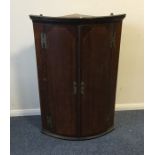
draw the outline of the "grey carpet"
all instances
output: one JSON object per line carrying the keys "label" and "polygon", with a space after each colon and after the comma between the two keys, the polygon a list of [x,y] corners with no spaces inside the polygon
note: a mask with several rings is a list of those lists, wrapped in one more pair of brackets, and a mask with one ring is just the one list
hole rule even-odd
{"label": "grey carpet", "polygon": [[145,111],[139,110],[137,111],[130,111],[116,112],[115,123],[115,130],[110,133],[98,138],[90,140],[82,141],[69,141],[53,138],[45,135],[40,132],[40,116],[15,117],[11,117],[11,132],[10,130],[11,138],[11,142],[10,147],[11,155],[144,155],[144,137],[143,133],[144,127],[143,129],[144,123],[143,117]]}

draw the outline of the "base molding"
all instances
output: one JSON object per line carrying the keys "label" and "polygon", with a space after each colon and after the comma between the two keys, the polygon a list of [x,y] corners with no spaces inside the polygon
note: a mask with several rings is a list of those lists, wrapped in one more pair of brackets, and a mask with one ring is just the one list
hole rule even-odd
{"label": "base molding", "polygon": [[132,110],[143,110],[144,108],[144,103],[127,103],[129,104],[125,103],[123,104],[116,104],[115,109],[115,111],[119,111]]}
{"label": "base molding", "polygon": [[27,116],[36,115],[40,115],[40,109],[38,108],[36,109],[18,109],[12,110],[10,111],[10,115],[11,117],[16,116]]}
{"label": "base molding", "polygon": [[[10,113],[11,117],[16,116],[27,116],[36,115],[40,115],[40,108],[35,108],[37,109],[19,109],[11,110]],[[115,111],[119,111],[132,110],[139,110],[144,109],[144,103],[127,103],[129,104],[123,103],[125,104],[116,104],[115,109]]]}

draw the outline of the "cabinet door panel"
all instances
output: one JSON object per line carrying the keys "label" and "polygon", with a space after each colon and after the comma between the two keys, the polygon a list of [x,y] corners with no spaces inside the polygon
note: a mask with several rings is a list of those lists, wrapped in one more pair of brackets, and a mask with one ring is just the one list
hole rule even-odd
{"label": "cabinet door panel", "polygon": [[46,34],[47,40],[47,47],[45,51],[44,51],[47,55],[47,74],[48,88],[48,92],[50,112],[52,122],[52,126],[51,131],[54,133],[66,136],[74,136],[77,134],[77,130],[76,103],[76,96],[73,91],[74,91],[73,82],[76,81],[76,46],[76,27],[64,25],[60,26],[56,25],[48,25],[48,23],[45,27]]}
{"label": "cabinet door panel", "polygon": [[[113,69],[117,70],[117,65],[118,57],[114,60],[111,56],[117,54],[118,50],[113,53],[114,51],[111,43],[113,32],[115,26],[109,23],[102,25],[93,25],[81,26],[80,31],[80,45],[81,53],[80,51],[81,69],[81,80],[84,84],[83,88],[85,92],[81,96],[81,136],[89,136],[97,134],[104,132],[113,126],[113,119],[114,103],[115,101],[111,99],[114,98],[115,94],[115,90],[116,78],[117,74],[111,74]],[[112,79],[111,76],[115,76]]]}
{"label": "cabinet door panel", "polygon": [[[62,135],[67,136],[76,136],[77,134],[76,100],[76,96],[74,92],[73,82],[76,81],[75,57],[76,43],[76,27],[65,25],[58,25],[44,24],[42,30],[38,33],[39,38],[42,32],[47,35],[42,39],[46,40],[46,46],[41,47],[40,53],[41,51],[40,59],[45,62],[42,65],[42,73],[47,72],[44,77],[43,74],[39,75],[42,79],[41,85],[45,85],[47,82],[46,89],[46,94],[40,94],[42,95],[46,95],[47,101],[48,106],[42,100],[42,107],[46,106],[47,111],[46,112],[46,120],[47,126],[45,123],[45,129],[53,133]],[[42,44],[40,39],[38,44]]]}

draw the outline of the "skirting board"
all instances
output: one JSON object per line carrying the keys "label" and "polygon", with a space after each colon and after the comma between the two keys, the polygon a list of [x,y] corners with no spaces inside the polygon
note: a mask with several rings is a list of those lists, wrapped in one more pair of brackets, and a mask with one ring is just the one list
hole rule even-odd
{"label": "skirting board", "polygon": [[[40,109],[18,109],[16,110],[11,110],[10,113],[11,117],[16,116],[27,116],[36,115],[40,115]],[[123,103],[125,104],[116,104],[115,110],[117,111],[132,110],[137,110],[144,109],[144,104],[142,103],[133,103],[127,104]]]}

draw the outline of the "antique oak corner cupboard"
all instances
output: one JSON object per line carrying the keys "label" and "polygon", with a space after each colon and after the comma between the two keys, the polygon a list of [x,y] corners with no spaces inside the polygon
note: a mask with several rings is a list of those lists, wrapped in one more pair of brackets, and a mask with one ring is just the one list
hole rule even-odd
{"label": "antique oak corner cupboard", "polygon": [[99,16],[99,17],[75,14],[71,15],[58,17],[49,17],[41,15],[38,16],[34,15],[29,15],[33,23],[35,42],[38,74],[39,88],[41,112],[42,124],[42,129],[43,133],[60,138],[66,139],[77,140],[88,139],[103,135],[113,129],[114,121],[115,98],[118,64],[121,33],[122,22],[126,14],[116,15],[112,14],[108,16]]}

